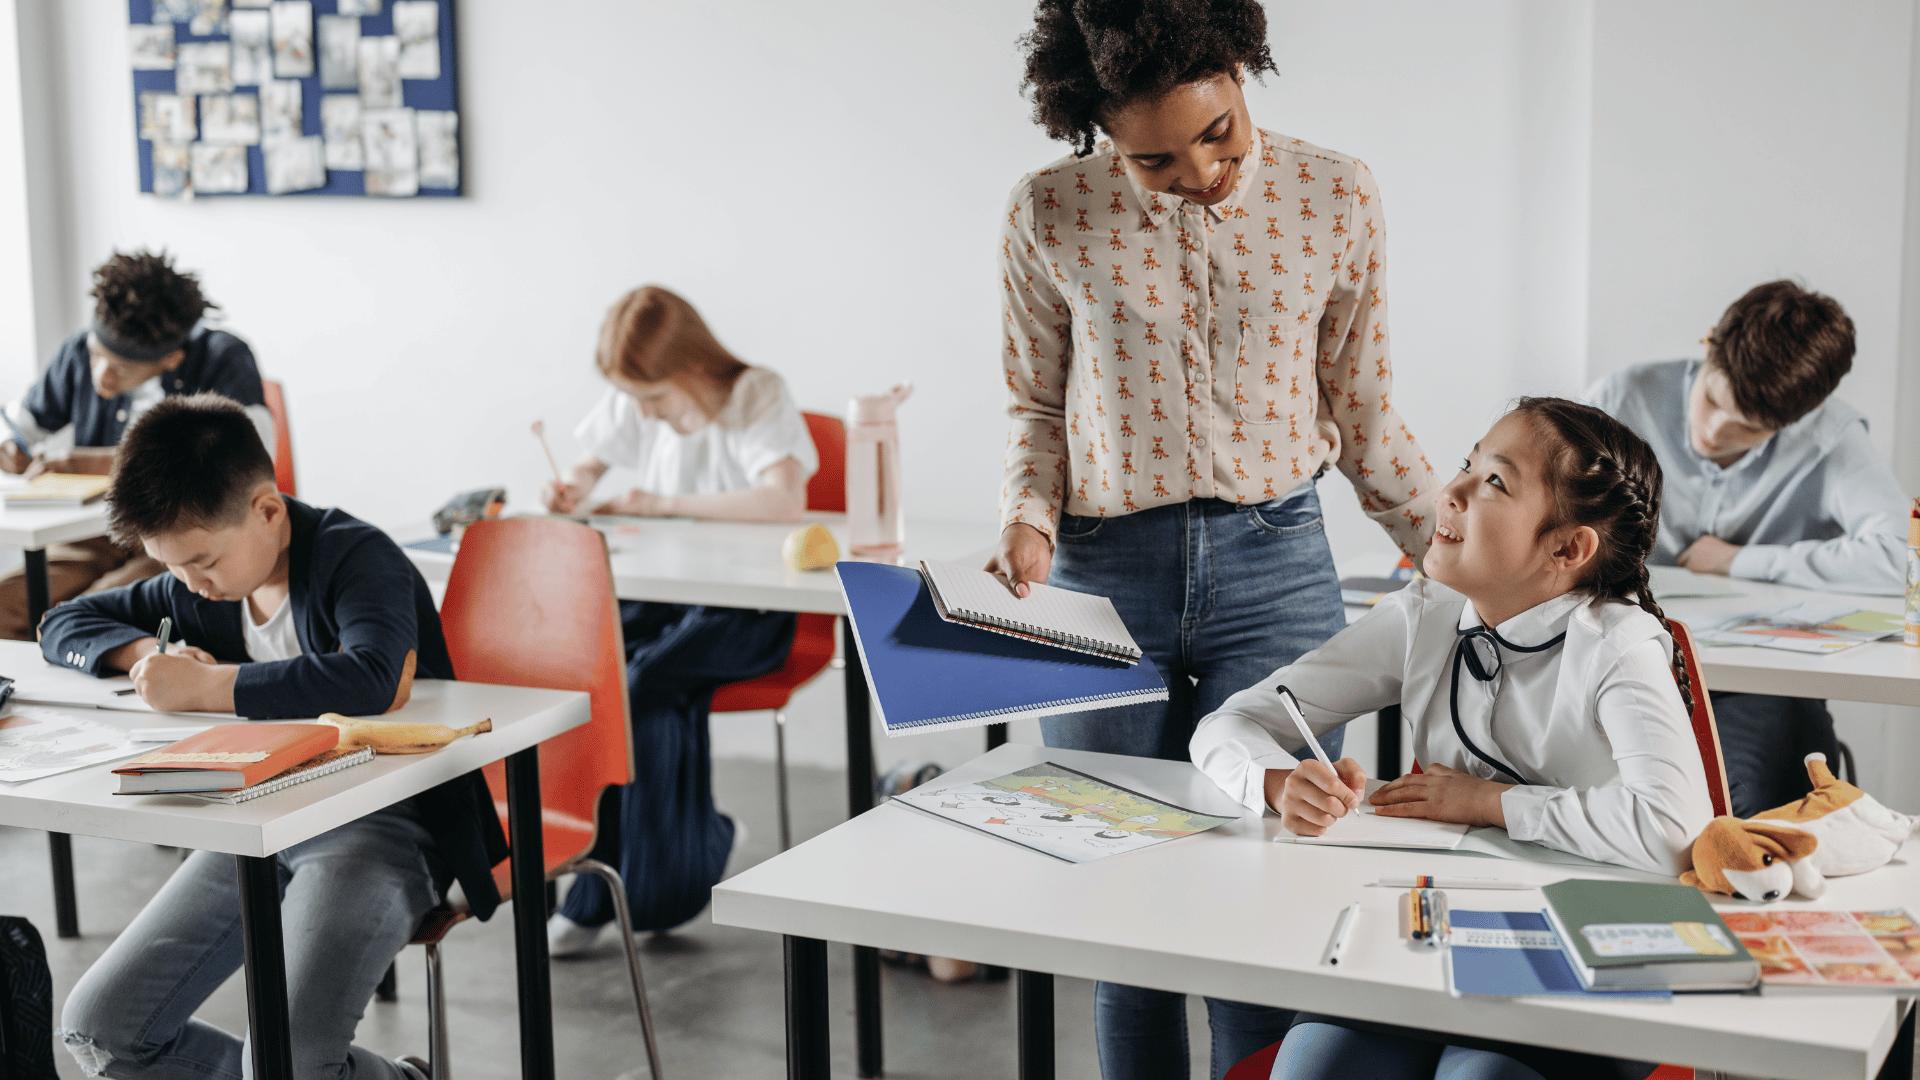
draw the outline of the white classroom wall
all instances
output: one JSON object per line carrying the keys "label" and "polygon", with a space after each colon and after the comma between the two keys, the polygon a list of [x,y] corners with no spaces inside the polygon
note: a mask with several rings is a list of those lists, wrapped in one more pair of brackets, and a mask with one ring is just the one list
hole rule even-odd
{"label": "white classroom wall", "polygon": [[[212,199],[180,205],[137,194],[123,0],[16,1],[25,69],[28,156],[60,177],[56,187],[32,189],[37,356],[0,345],[0,389],[24,385],[49,347],[85,317],[86,271],[115,247],[165,246],[195,271],[289,396],[302,496],[394,526],[422,519],[448,492],[496,482],[527,498],[545,470],[525,425],[544,417],[569,456],[571,423],[601,391],[589,358],[600,314],[624,288],[654,280],[686,293],[739,354],[783,371],[803,406],[840,413],[846,397],[910,378],[920,389],[902,412],[912,518],[991,520],[1004,433],[997,362],[996,219],[1013,181],[1063,152],[1029,122],[1013,40],[1030,24],[1029,0],[678,3],[592,0],[537,6],[460,3],[457,16],[466,197],[458,200]],[[1846,388],[1890,453],[1897,428],[1895,371],[1907,176],[1912,0],[1821,5],[1621,0],[1268,3],[1277,75],[1249,88],[1256,123],[1365,158],[1379,178],[1386,208],[1398,406],[1443,471],[1518,393],[1576,393],[1591,375],[1636,359],[1682,353],[1738,288],[1781,272],[1839,294],[1861,323],[1862,361]],[[1336,474],[1322,485],[1334,547],[1354,570],[1384,564],[1394,553]],[[837,678],[796,700],[794,760],[840,763]],[[880,761],[926,756],[951,764],[978,749],[977,733],[888,741]],[[770,744],[759,722],[717,724],[719,752],[764,755]],[[8,161],[0,151],[0,242],[9,237]],[[1778,149],[1760,138],[1784,114]]]}

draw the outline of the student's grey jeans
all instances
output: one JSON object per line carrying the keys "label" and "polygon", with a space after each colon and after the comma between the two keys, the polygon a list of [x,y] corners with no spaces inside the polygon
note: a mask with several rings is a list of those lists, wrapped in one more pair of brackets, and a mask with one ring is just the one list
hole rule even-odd
{"label": "student's grey jeans", "polygon": [[[1197,722],[1230,697],[1324,642],[1345,625],[1343,606],[1316,490],[1309,481],[1275,500],[1254,507],[1201,499],[1112,518],[1062,516],[1049,584],[1111,597],[1132,635],[1169,685],[1170,700],[1042,720],[1047,745],[1187,761],[1189,740]],[[1187,1077],[1189,1056],[1183,994],[1100,982],[1096,994],[1096,1033],[1105,1080],[1162,1080]],[[1213,1077],[1218,1078],[1238,1060],[1283,1038],[1291,1012],[1209,999]],[[1329,754],[1339,756],[1344,733],[1336,731],[1320,739]]]}
{"label": "student's grey jeans", "polygon": [[[351,1044],[355,1029],[385,970],[438,898],[428,863],[429,836],[408,806],[394,806],[289,848],[278,855],[295,1076],[301,1080],[405,1080],[401,1068],[382,1056]],[[192,1016],[195,1010],[244,963],[236,858],[230,855],[201,851],[192,854],[74,987],[63,1009],[60,1036],[85,1073],[123,1080],[238,1080],[252,1075],[251,1054],[242,1038]]]}

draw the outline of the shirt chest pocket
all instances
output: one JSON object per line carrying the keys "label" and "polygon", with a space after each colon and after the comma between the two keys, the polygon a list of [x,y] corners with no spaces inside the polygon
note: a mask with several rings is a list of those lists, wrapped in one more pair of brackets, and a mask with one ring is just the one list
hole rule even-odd
{"label": "shirt chest pocket", "polygon": [[1301,326],[1288,319],[1255,317],[1242,333],[1235,357],[1234,414],[1245,423],[1268,425],[1288,424],[1290,439],[1301,439],[1300,428],[1312,426],[1314,384],[1312,379],[1314,348],[1311,325]]}

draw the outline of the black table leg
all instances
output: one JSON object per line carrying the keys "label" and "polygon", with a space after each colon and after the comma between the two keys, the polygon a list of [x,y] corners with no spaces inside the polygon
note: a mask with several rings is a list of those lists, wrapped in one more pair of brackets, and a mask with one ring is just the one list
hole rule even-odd
{"label": "black table leg", "polygon": [[787,1058],[788,1080],[830,1080],[830,1046],[828,1012],[828,981],[826,943],[818,939],[784,936]]}
{"label": "black table leg", "polygon": [[1391,705],[1379,709],[1377,716],[1376,778],[1384,780],[1396,779],[1401,775],[1402,741],[1402,713],[1399,705]]}
{"label": "black table leg", "polygon": [[[848,777],[848,815],[850,819],[873,808],[875,776],[871,731],[871,701],[860,650],[849,619],[841,619],[844,665]],[[858,1077],[873,1078],[883,1075],[883,1053],[878,951],[871,947],[853,946]]]}
{"label": "black table leg", "polygon": [[30,626],[37,632],[40,621],[50,606],[50,590],[47,563],[47,553],[45,549],[24,551],[25,560],[24,573]]}
{"label": "black table leg", "polygon": [[1008,743],[1008,725],[1004,723],[986,725],[986,749],[990,751]]}
{"label": "black table leg", "polygon": [[510,872],[514,897],[513,913],[518,989],[521,1065],[522,1080],[555,1080],[555,1067],[549,962],[545,929],[545,875],[537,745],[507,757],[505,764],[511,856]]}
{"label": "black table leg", "polygon": [[77,938],[81,936],[78,924],[75,885],[70,835],[63,833],[49,833],[51,865],[57,935],[61,938]]}
{"label": "black table leg", "polygon": [[1906,1005],[1906,1016],[1898,1030],[1881,1068],[1876,1075],[1876,1080],[1914,1080],[1916,1012],[1920,1012],[1920,1008],[1909,999]]}
{"label": "black table leg", "polygon": [[1022,970],[1017,973],[1017,1009],[1018,1077],[1022,1080],[1053,1080],[1055,1073],[1054,988],[1053,975]]}
{"label": "black table leg", "polygon": [[293,1080],[291,1037],[280,904],[280,887],[277,860],[273,857],[236,856],[242,914],[251,1055],[255,1080]]}

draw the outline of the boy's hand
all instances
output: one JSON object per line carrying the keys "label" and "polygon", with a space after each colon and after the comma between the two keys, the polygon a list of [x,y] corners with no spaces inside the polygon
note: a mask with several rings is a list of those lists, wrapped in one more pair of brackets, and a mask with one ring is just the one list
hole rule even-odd
{"label": "boy's hand", "polygon": [[1280,814],[1283,827],[1300,836],[1319,836],[1338,819],[1357,807],[1366,785],[1366,775],[1359,763],[1351,758],[1341,758],[1331,769],[1317,760],[1308,760],[1291,770],[1268,770],[1265,783],[1267,803]]}
{"label": "boy's hand", "polygon": [[202,711],[209,712],[233,712],[233,687],[238,670],[238,665],[209,664],[193,656],[154,653],[137,662],[130,671],[135,687],[144,701],[156,710],[166,712]]}
{"label": "boy's hand", "polygon": [[541,500],[548,512],[558,514],[572,514],[586,497],[589,490],[586,486],[575,483],[561,483],[557,481],[549,481],[542,487]]}
{"label": "boy's hand", "polygon": [[30,467],[34,460],[30,452],[22,448],[18,442],[10,438],[0,444],[0,470],[10,474],[20,474]]}
{"label": "boy's hand", "polygon": [[[149,636],[126,644],[108,652],[102,659],[102,667],[113,671],[129,672],[144,658],[157,653],[157,638]],[[216,665],[220,662],[204,649],[176,641],[169,645],[169,656],[177,655],[186,657],[208,665]]]}
{"label": "boy's hand", "polygon": [[1678,564],[1692,572],[1706,574],[1729,575],[1734,560],[1742,549],[1742,545],[1735,545],[1711,535],[1702,535],[1677,557]]}
{"label": "boy's hand", "polygon": [[96,475],[108,475],[112,473],[114,461],[112,448],[75,447],[66,456],[55,459],[36,458],[26,475],[31,478],[45,472]]}
{"label": "boy's hand", "polygon": [[1506,826],[1501,796],[1512,785],[1479,778],[1443,765],[1433,764],[1422,773],[1406,775],[1381,787],[1370,799],[1378,815],[1417,818],[1472,825]]}

